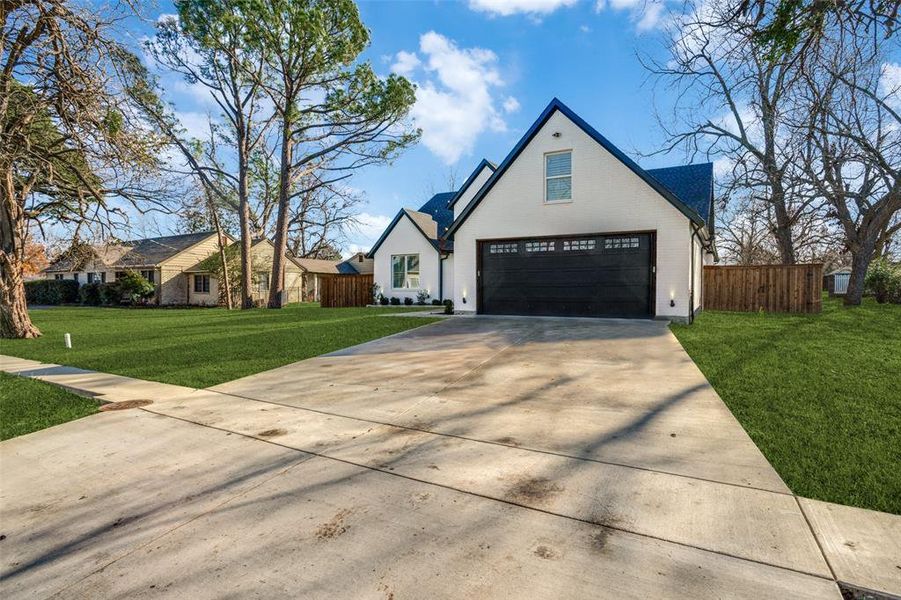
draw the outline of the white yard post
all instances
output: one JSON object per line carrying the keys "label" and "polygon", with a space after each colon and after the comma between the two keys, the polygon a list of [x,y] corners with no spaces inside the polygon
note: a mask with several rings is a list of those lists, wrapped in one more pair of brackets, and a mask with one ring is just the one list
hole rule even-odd
{"label": "white yard post", "polygon": [[72,348],[71,337],[70,333],[65,333],[64,336],[65,346],[68,350]]}

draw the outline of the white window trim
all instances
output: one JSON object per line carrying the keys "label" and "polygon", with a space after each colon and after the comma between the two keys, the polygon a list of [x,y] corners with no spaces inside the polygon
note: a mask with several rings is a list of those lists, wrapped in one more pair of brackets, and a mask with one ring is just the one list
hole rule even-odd
{"label": "white window trim", "polygon": [[[422,265],[420,253],[403,253],[401,254],[394,254],[390,255],[390,259],[389,266],[390,270],[391,286],[392,291],[405,292],[414,292],[422,290]],[[401,257],[416,256],[419,263],[419,287],[399,287],[401,288],[394,287],[394,269],[393,271],[394,257]],[[405,282],[408,277],[405,258],[404,263],[404,276]]]}
{"label": "white window trim", "polygon": [[[573,171],[574,171],[572,159],[573,149],[564,149],[545,153],[543,156],[543,172],[544,176],[542,181],[544,202],[546,204],[567,204],[573,202]],[[547,183],[549,178],[547,174],[547,160],[549,156],[567,153],[571,155],[570,175],[551,176],[550,179],[569,177],[571,182],[570,191],[571,197],[568,199],[549,200],[547,196]]]}

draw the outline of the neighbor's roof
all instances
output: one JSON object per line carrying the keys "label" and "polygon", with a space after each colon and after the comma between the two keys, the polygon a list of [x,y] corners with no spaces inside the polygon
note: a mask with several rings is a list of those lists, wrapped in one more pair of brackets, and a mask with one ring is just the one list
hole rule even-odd
{"label": "neighbor's roof", "polygon": [[706,224],[709,218],[706,214],[702,216],[692,207],[687,204],[635,162],[558,99],[554,98],[543,111],[497,168],[456,220],[450,226],[446,235],[450,235],[463,224],[493,187],[555,112],[560,112],[596,142],[647,183],[687,217],[698,224]]}
{"label": "neighbor's roof", "polygon": [[366,274],[373,273],[374,269],[374,262],[371,258],[367,258],[364,252],[358,252],[337,264],[338,272],[344,274]]}
{"label": "neighbor's roof", "polygon": [[705,163],[646,170],[646,172],[663,185],[684,203],[695,211],[710,224],[712,220],[713,202],[713,163]]}
{"label": "neighbor's roof", "polygon": [[294,262],[307,271],[312,273],[329,274],[336,274],[340,273],[338,266],[340,261],[334,261],[321,259],[305,258],[293,258]]}
{"label": "neighbor's roof", "polygon": [[[128,267],[155,266],[196,244],[216,234],[213,230],[195,233],[149,238],[113,243],[106,246],[98,246],[93,248],[94,257],[106,267]],[[70,271],[79,270],[86,260],[65,256],[49,266],[45,271]]]}

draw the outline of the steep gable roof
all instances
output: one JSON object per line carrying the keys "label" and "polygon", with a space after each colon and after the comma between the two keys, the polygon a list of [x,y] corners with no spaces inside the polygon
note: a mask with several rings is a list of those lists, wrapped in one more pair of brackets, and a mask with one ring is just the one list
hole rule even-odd
{"label": "steep gable roof", "polygon": [[465,192],[478,176],[484,168],[488,168],[492,173],[497,169],[497,165],[483,158],[471,173],[460,188],[453,196],[447,204],[448,208],[452,208],[454,205]]}
{"label": "steep gable roof", "polygon": [[460,215],[451,225],[446,235],[451,235],[463,224],[506,171],[555,112],[560,112],[590,137],[647,183],[688,218],[699,224],[705,224],[705,219],[631,159],[558,99],[554,98],[543,111],[501,163]]}
{"label": "steep gable roof", "polygon": [[420,207],[418,211],[404,208],[400,210],[368,253],[367,257],[373,258],[375,253],[397,224],[404,217],[408,218],[426,239],[439,251],[451,251],[450,242],[445,242],[442,237],[453,220],[453,212],[447,207],[448,203],[455,193],[451,192],[443,192],[435,195]]}
{"label": "steep gable roof", "polygon": [[705,163],[646,170],[648,173],[673,193],[687,205],[693,209],[707,221],[708,226],[712,225],[713,207],[713,163]]}

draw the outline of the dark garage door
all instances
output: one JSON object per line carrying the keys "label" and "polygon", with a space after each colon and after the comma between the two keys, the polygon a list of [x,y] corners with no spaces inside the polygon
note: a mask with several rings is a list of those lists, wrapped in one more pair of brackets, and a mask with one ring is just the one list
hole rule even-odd
{"label": "dark garage door", "polygon": [[480,312],[486,314],[572,316],[649,317],[651,313],[653,233],[635,233],[630,234],[536,238],[479,242],[480,264],[479,270]]}

